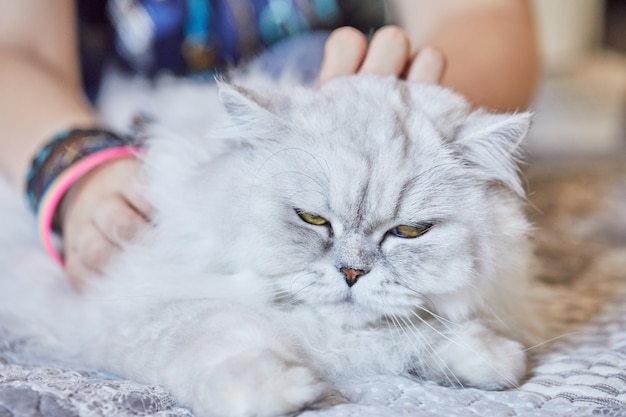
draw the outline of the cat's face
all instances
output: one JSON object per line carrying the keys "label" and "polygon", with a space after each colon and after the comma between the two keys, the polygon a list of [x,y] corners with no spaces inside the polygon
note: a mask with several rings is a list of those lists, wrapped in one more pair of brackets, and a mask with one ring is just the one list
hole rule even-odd
{"label": "cat's face", "polygon": [[469,116],[468,105],[459,97],[436,86],[415,86],[389,78],[352,77],[334,81],[317,92],[302,92],[297,98],[276,97],[261,99],[232,89],[224,93],[226,105],[234,116],[251,122],[249,128],[256,132],[249,145],[254,149],[246,158],[252,177],[246,186],[250,194],[246,225],[250,234],[251,251],[257,254],[255,262],[260,271],[274,280],[286,300],[335,306],[341,311],[357,311],[361,317],[374,319],[383,315],[411,316],[417,307],[435,309],[441,298],[448,299],[447,315],[465,315],[473,304],[465,301],[492,269],[494,246],[501,243],[500,209],[492,207],[505,194],[509,205],[514,199],[505,187],[520,192],[514,165],[515,145],[527,128],[528,115],[500,116],[477,113]]}

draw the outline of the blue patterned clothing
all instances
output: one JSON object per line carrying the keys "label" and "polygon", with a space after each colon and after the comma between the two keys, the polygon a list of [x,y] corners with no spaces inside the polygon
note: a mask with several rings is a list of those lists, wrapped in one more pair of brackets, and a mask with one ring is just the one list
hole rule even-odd
{"label": "blue patterned clothing", "polygon": [[81,59],[86,91],[92,99],[96,93],[104,63],[112,59],[128,70],[149,76],[165,71],[180,75],[195,74],[206,74],[237,62],[289,36],[316,29],[332,29],[345,25],[354,26],[367,33],[372,31],[384,24],[384,0],[78,0]]}

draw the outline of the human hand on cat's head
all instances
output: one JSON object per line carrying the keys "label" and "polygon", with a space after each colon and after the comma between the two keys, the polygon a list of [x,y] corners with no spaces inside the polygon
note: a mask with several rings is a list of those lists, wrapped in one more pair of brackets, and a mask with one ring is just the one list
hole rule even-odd
{"label": "human hand on cat's head", "polygon": [[375,32],[369,43],[361,32],[351,27],[342,27],[332,32],[325,44],[324,58],[318,79],[318,86],[338,76],[357,74],[394,75],[409,81],[432,83],[438,83],[441,79],[445,70],[445,59],[442,53],[435,48],[427,46],[422,48],[415,54],[411,54],[411,47],[409,38],[404,30],[396,26],[386,26]]}
{"label": "human hand on cat's head", "polygon": [[100,275],[104,266],[110,258],[120,252],[122,242],[127,241],[150,224],[149,218],[153,210],[151,206],[136,189],[133,179],[139,177],[141,170],[141,162],[133,157],[109,162],[98,167],[90,172],[74,185],[64,200],[61,213],[61,220],[66,272],[72,286],[79,292],[85,289],[87,278]]}

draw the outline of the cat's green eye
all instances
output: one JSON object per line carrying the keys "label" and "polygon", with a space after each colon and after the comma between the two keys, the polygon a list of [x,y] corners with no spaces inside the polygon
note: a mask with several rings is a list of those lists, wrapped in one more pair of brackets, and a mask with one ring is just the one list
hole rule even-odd
{"label": "cat's green eye", "polygon": [[400,225],[390,230],[390,233],[398,237],[407,239],[416,238],[424,234],[432,228],[433,224],[429,223],[425,223],[414,226],[415,225]]}
{"label": "cat's green eye", "polygon": [[301,219],[307,223],[318,226],[326,225],[330,223],[328,220],[320,216],[302,211],[300,210],[296,210],[296,212]]}

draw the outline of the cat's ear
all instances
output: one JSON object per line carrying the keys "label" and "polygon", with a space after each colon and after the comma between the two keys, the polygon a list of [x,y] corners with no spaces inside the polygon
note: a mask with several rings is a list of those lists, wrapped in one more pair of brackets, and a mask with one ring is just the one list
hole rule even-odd
{"label": "cat's ear", "polygon": [[218,82],[219,99],[230,117],[237,121],[241,120],[246,122],[252,119],[265,116],[269,116],[269,111],[267,105],[259,94],[243,87],[220,82]]}
{"label": "cat's ear", "polygon": [[219,97],[222,104],[231,119],[240,127],[254,133],[254,136],[267,136],[269,138],[273,137],[272,132],[279,128],[282,124],[280,118],[277,114],[277,110],[279,98],[268,95],[239,86],[218,82]]}
{"label": "cat's ear", "polygon": [[454,143],[459,156],[485,180],[500,183],[512,190],[520,197],[524,197],[525,193],[519,174],[519,164],[521,160],[522,152],[520,144],[528,132],[531,121],[531,113],[526,112],[510,114],[496,114],[480,109],[471,113],[457,131]]}

